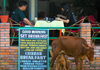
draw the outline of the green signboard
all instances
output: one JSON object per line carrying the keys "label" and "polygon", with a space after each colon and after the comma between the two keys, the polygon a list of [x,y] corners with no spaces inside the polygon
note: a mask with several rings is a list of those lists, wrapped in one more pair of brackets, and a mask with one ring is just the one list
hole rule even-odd
{"label": "green signboard", "polygon": [[19,49],[18,64],[18,70],[49,70],[49,30],[47,29],[24,29],[20,28],[19,31]]}

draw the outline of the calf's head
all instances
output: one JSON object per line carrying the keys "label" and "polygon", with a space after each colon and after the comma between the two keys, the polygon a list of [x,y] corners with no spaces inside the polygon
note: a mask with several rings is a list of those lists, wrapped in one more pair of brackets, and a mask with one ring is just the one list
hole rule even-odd
{"label": "calf's head", "polygon": [[88,59],[90,64],[93,64],[94,62],[94,44],[93,42],[92,47],[88,47],[84,45],[83,46],[87,51],[86,55]]}

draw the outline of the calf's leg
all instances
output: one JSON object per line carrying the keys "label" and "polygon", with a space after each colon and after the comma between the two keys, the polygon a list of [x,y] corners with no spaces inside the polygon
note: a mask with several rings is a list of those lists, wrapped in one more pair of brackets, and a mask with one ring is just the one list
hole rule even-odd
{"label": "calf's leg", "polygon": [[63,64],[64,66],[64,70],[68,70],[66,68],[66,62],[65,60]]}
{"label": "calf's leg", "polygon": [[49,70],[51,70],[51,67],[49,65]]}
{"label": "calf's leg", "polygon": [[60,63],[56,62],[56,70],[58,70],[59,64]]}

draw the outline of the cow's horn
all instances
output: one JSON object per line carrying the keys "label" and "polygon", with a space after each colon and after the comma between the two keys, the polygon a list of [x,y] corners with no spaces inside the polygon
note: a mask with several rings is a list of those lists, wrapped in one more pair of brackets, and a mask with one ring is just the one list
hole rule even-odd
{"label": "cow's horn", "polygon": [[89,49],[89,47],[87,47],[83,44],[82,44],[85,49]]}

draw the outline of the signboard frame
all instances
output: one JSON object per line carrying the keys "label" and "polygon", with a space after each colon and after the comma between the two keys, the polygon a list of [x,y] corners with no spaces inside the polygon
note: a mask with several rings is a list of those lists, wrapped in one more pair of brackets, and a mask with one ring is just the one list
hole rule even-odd
{"label": "signboard frame", "polygon": [[[20,31],[21,29],[30,30],[47,30],[47,36],[48,34],[47,43],[47,70],[49,70],[49,29],[37,29],[33,27],[34,28],[19,28],[19,37],[18,42],[19,40],[18,45],[19,43],[18,50],[18,70],[20,70]],[[40,38],[39,37],[39,39],[40,39]]]}

